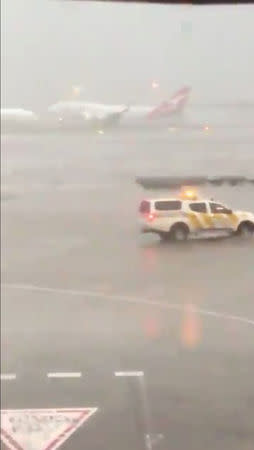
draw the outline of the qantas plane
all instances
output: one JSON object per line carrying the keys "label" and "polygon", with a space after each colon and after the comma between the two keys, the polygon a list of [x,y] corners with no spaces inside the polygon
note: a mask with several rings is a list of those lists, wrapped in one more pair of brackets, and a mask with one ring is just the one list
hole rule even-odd
{"label": "qantas plane", "polygon": [[119,125],[117,126],[131,125],[135,126],[144,125],[150,126],[152,123],[165,121],[169,124],[168,120],[173,116],[180,114],[183,110],[190,96],[191,88],[185,86],[174,94],[169,101],[165,101],[157,106],[127,105],[111,105],[94,103],[90,103],[79,101],[63,102],[59,102],[53,105],[48,108],[48,113],[58,117],[58,120],[68,122],[68,119],[72,121],[76,118],[80,123],[81,119],[84,124],[89,125],[102,126],[100,127]]}

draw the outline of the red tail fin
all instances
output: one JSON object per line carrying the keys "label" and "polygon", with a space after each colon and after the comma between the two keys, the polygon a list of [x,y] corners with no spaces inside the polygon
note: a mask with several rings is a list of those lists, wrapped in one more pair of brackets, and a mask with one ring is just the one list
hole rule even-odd
{"label": "red tail fin", "polygon": [[153,119],[157,119],[168,116],[174,113],[179,112],[183,110],[188,100],[190,95],[191,89],[190,87],[184,87],[175,93],[168,102],[163,102],[158,106],[151,111],[148,115],[148,118]]}

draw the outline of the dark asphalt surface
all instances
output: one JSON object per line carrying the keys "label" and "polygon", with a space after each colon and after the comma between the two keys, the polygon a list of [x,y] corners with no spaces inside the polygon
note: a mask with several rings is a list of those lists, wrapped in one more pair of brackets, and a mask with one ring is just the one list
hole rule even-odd
{"label": "dark asphalt surface", "polygon": [[[214,133],[188,132],[158,135],[118,136],[109,134],[94,136],[2,136],[2,297],[1,374],[16,374],[16,379],[2,381],[2,409],[98,407],[98,411],[65,442],[63,449],[112,450],[144,450],[139,381],[116,378],[113,372],[121,370],[143,370],[150,418],[149,433],[163,433],[164,437],[154,448],[161,450],[250,450],[254,448],[254,249],[253,241],[225,240],[210,242],[191,242],[184,246],[162,245],[155,237],[139,236],[137,225],[137,204],[147,194],[133,182],[136,175],[159,174],[253,174],[254,160],[254,131],[233,130],[223,133],[222,129]],[[209,195],[240,209],[254,210],[253,187],[223,188],[209,190]],[[48,379],[48,372],[77,372],[82,372],[82,377],[75,379]]]}

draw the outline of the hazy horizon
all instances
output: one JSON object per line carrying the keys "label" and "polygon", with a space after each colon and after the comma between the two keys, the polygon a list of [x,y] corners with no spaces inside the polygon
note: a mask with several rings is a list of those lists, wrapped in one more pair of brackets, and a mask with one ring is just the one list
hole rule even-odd
{"label": "hazy horizon", "polygon": [[[231,102],[241,100],[254,101],[253,81],[254,77],[254,61],[251,57],[254,53],[254,6],[179,6],[163,5],[55,2],[40,0],[2,0],[1,9],[1,50],[2,75],[1,80],[2,106],[39,109],[57,101],[70,98],[72,85],[83,85],[82,98],[88,101],[125,103],[129,102],[152,103],[169,98],[174,91],[183,85],[191,85],[193,89],[192,102]],[[158,81],[160,88],[152,89],[151,84],[153,80]]]}

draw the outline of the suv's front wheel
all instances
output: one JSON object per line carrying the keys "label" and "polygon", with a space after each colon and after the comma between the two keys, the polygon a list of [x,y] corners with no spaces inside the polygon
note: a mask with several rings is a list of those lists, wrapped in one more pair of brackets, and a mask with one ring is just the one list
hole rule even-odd
{"label": "suv's front wheel", "polygon": [[237,234],[242,237],[247,238],[252,237],[254,234],[254,224],[250,222],[244,222],[240,224],[238,229]]}

